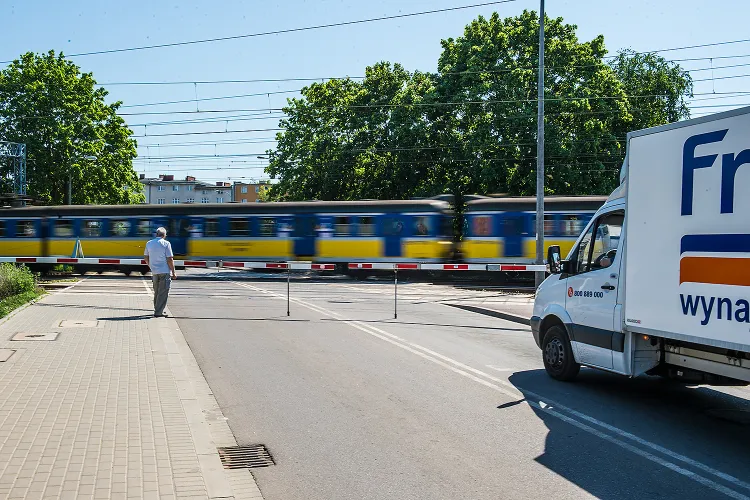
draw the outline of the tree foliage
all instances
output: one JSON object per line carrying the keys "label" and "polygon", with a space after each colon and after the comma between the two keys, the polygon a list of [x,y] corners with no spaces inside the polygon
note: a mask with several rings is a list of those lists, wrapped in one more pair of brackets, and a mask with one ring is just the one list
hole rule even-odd
{"label": "tree foliage", "polygon": [[[270,152],[269,174],[280,180],[271,193],[276,199],[395,199],[451,193],[460,198],[468,193],[525,195],[535,193],[536,179],[538,14],[527,11],[516,17],[502,19],[496,14],[471,21],[460,38],[443,40],[436,74],[410,73],[398,64],[382,62],[367,69],[364,81],[334,80],[305,88],[300,99],[290,99],[276,149]],[[584,194],[607,193],[617,185],[619,168],[625,154],[625,136],[627,131],[686,118],[689,113],[684,99],[692,93],[692,83],[686,71],[656,55],[623,51],[608,64],[603,36],[584,43],[576,37],[576,27],[558,18],[545,21],[545,180],[547,194]]]}
{"label": "tree foliage", "polygon": [[[131,161],[136,157],[136,142],[131,137],[132,133],[123,120],[116,113],[121,103],[106,104],[107,91],[97,87],[91,73],[84,73],[73,63],[51,51],[45,54],[26,53],[0,72],[0,140],[25,143],[27,147],[27,191],[30,196],[50,204],[65,203],[68,179],[72,179],[72,200],[74,204],[104,204],[135,203],[143,201],[142,189]],[[10,186],[4,185],[3,191],[11,191]],[[6,180],[10,172],[2,172]]]}

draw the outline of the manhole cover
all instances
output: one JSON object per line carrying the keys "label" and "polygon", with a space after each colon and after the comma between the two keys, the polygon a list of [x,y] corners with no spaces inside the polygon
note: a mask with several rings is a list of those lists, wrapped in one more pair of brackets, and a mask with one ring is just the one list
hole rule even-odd
{"label": "manhole cover", "polygon": [[95,328],[99,326],[99,321],[93,320],[63,320],[59,323],[59,327],[66,328]]}
{"label": "manhole cover", "polygon": [[51,332],[49,333],[18,333],[14,335],[11,339],[13,341],[51,341],[56,340],[59,334],[58,332]]}
{"label": "manhole cover", "polygon": [[750,425],[750,410],[736,409],[711,409],[706,411],[707,414],[712,417],[742,425]]}
{"label": "manhole cover", "polygon": [[248,446],[223,447],[218,449],[221,461],[225,469],[258,468],[271,466],[275,464],[270,454],[264,445],[252,445]]}
{"label": "manhole cover", "polygon": [[12,355],[16,352],[16,350],[10,349],[0,349],[0,362],[5,362],[9,360]]}

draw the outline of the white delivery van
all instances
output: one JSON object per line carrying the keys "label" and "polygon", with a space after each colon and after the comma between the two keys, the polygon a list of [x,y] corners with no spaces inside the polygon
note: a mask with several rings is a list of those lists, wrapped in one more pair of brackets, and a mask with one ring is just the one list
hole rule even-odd
{"label": "white delivery van", "polygon": [[549,376],[561,380],[572,380],[583,365],[633,377],[644,373],[668,376],[692,383],[721,384],[742,384],[750,382],[750,107],[630,133],[619,185],[589,223],[564,261],[557,246],[547,249],[551,274],[538,289],[530,324]]}

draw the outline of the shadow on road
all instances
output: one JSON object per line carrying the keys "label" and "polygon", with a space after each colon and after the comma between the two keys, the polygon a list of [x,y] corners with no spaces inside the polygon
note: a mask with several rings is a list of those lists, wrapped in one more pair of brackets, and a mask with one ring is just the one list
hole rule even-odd
{"label": "shadow on road", "polygon": [[[750,400],[705,387],[692,388],[667,380],[646,377],[630,379],[584,368],[575,383],[554,382],[542,369],[515,373],[508,379],[527,398],[497,406],[500,411],[506,411],[526,400],[537,416],[548,428],[544,452],[536,458],[537,462],[598,498],[705,498],[721,496],[718,492],[628,449],[630,446],[710,480],[746,494],[746,490],[673,454],[657,449],[661,447],[744,481],[750,480],[750,461],[747,451],[750,441],[748,426],[728,423],[711,416],[711,410],[718,408],[746,411],[750,408]],[[615,427],[644,441],[639,442],[597,422]],[[626,446],[622,446],[601,437],[597,432],[606,434]],[[564,416],[583,424],[583,428],[566,421]]]}

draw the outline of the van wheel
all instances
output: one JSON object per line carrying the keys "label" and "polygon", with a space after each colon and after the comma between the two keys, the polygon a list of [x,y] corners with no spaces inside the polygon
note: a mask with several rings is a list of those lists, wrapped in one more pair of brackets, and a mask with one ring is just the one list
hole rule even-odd
{"label": "van wheel", "polygon": [[553,326],[547,330],[542,346],[543,360],[546,371],[552,378],[562,381],[572,381],[578,375],[581,366],[575,361],[570,343],[564,329],[560,326]]}

